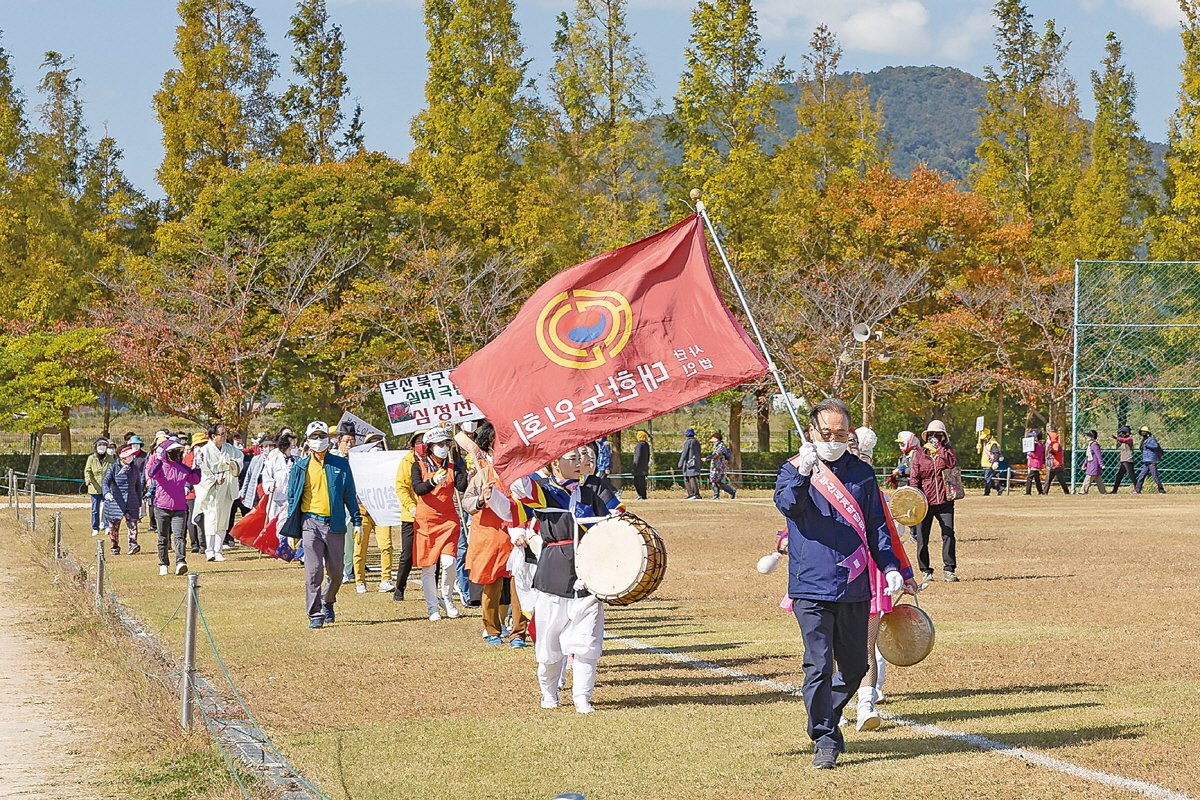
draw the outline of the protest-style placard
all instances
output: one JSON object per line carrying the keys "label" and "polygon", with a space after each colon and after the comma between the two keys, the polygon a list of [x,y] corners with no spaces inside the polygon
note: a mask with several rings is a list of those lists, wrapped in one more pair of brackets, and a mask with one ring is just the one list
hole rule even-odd
{"label": "protest-style placard", "polygon": [[395,490],[396,473],[401,460],[409,451],[405,450],[395,451],[374,450],[369,452],[350,452],[348,458],[358,498],[377,526],[400,526],[400,502]]}
{"label": "protest-style placard", "polygon": [[383,382],[380,387],[393,435],[408,434],[444,423],[457,423],[465,421],[483,419],[484,415],[471,401],[466,399],[449,379],[449,370]]}

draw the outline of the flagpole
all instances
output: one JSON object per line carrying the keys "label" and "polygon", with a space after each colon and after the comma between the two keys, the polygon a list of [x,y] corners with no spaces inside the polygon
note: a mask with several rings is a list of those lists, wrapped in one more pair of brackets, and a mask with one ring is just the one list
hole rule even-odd
{"label": "flagpole", "polygon": [[800,423],[795,407],[785,387],[780,373],[770,353],[745,296],[741,285],[732,268],[716,231],[709,217],[699,189],[693,189],[689,195],[695,202],[696,211],[704,221],[728,274],[757,339],[761,351],[781,393],[801,440],[802,444],[807,444],[804,428]]}

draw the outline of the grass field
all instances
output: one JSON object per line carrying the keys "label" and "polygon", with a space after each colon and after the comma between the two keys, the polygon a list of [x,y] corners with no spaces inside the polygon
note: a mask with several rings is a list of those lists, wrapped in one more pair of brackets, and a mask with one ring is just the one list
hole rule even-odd
{"label": "grass field", "polygon": [[[573,789],[593,800],[613,798],[808,798],[834,790],[864,797],[1132,797],[1132,793],[893,723],[866,734],[847,729],[847,752],[833,773],[815,772],[800,697],[680,663],[615,640],[605,644],[592,716],[539,708],[533,649],[486,646],[479,616],[429,623],[415,583],[402,604],[376,592],[342,591],[336,624],[314,632],[305,627],[302,569],[238,550],[224,564],[208,564],[193,554],[203,609],[227,668],[277,747],[333,798],[545,798]],[[921,665],[890,669],[883,712],[974,735],[1200,798],[1200,521],[1200,495],[968,498],[957,505],[959,584],[935,581],[920,597],[937,626],[937,647]],[[761,677],[799,686],[803,679],[796,621],[776,607],[787,582],[783,569],[765,577],[753,569],[782,522],[765,493],[740,493],[736,503],[651,498],[632,509],[660,530],[670,551],[667,578],[651,601],[607,611],[607,633]],[[183,578],[159,577],[150,538],[143,538],[143,554],[108,559],[117,595],[154,630],[166,623],[184,593]],[[68,544],[82,561],[95,552],[83,511],[67,511]],[[181,649],[182,624],[172,620],[159,636],[173,652]],[[210,650],[197,656],[203,674],[220,676]]]}

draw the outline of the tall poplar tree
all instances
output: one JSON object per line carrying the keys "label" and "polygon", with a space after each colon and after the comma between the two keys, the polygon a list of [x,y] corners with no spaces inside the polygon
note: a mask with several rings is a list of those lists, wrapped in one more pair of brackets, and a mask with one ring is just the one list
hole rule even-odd
{"label": "tall poplar tree", "polygon": [[426,0],[424,14],[428,44],[428,72],[425,87],[426,107],[413,119],[412,134],[415,145],[410,161],[431,194],[430,208],[447,221],[455,236],[482,242],[502,242],[510,239],[520,188],[521,156],[533,119],[533,103],[524,95],[526,63],[511,0]]}
{"label": "tall poplar tree", "polygon": [[[321,163],[337,159],[343,146],[338,137],[344,133],[345,116],[342,105],[348,92],[347,78],[343,70],[343,55],[345,46],[340,27],[330,22],[325,0],[300,0],[287,35],[296,49],[291,61],[295,79],[282,98],[282,111],[285,124],[281,144],[281,159],[286,163]],[[359,109],[354,118],[356,128],[361,126]]]}
{"label": "tall poplar tree", "polygon": [[180,64],[167,72],[153,102],[162,127],[165,156],[157,174],[173,213],[186,212],[204,187],[223,179],[256,158],[274,157],[279,133],[278,101],[271,91],[271,83],[276,74],[277,57],[267,46],[266,39],[252,8],[241,0],[179,0],[178,11],[182,24],[178,27],[174,51]]}
{"label": "tall poplar tree", "polygon": [[574,215],[574,232],[580,248],[576,256],[592,255],[628,243],[650,233],[660,220],[658,194],[652,177],[661,169],[661,157],[645,118],[647,98],[652,90],[652,77],[642,52],[635,45],[626,24],[626,0],[578,0],[573,18],[561,13],[553,49],[557,58],[550,74],[550,89],[558,112],[549,168],[557,171],[566,189],[563,206]]}
{"label": "tall poplar tree", "polygon": [[1135,118],[1136,92],[1134,77],[1123,64],[1121,43],[1111,31],[1107,36],[1106,55],[1102,62],[1102,72],[1091,71],[1091,79],[1097,111],[1091,138],[1091,159],[1075,194],[1073,228],[1076,258],[1099,260],[1126,260],[1134,258],[1146,240],[1146,224],[1155,207],[1152,185],[1154,174],[1149,146],[1142,137]]}
{"label": "tall poplar tree", "polygon": [[29,135],[22,93],[14,84],[9,53],[0,46],[0,319],[12,316],[19,274],[23,271],[26,238],[24,234],[24,164]]}
{"label": "tall poplar tree", "polygon": [[1064,61],[1068,46],[1051,20],[1039,36],[1023,0],[999,0],[992,10],[997,19],[996,65],[985,68],[985,105],[981,111],[977,152],[979,161],[972,175],[972,184],[1007,220],[1025,220],[1032,223],[1038,254],[1044,260],[1059,257],[1057,231],[1070,220],[1073,197],[1083,171],[1086,149],[1086,130],[1078,115],[1079,111],[1074,81],[1066,71]]}
{"label": "tall poplar tree", "polygon": [[750,261],[751,271],[761,268],[770,249],[762,209],[772,194],[770,158],[765,144],[777,127],[773,103],[786,97],[782,85],[792,77],[782,61],[766,66],[755,12],[750,0],[699,0],[691,16],[693,30],[685,54],[686,65],[675,99],[675,113],[666,126],[666,136],[682,150],[682,163],[668,174],[666,182],[672,195],[686,197],[689,188],[700,188],[713,219],[727,232],[729,254],[738,261]]}
{"label": "tall poplar tree", "polygon": [[1180,5],[1184,15],[1181,33],[1184,56],[1180,69],[1182,77],[1178,95],[1179,105],[1169,121],[1166,175],[1163,184],[1166,200],[1163,216],[1155,222],[1155,240],[1151,251],[1157,259],[1200,260],[1200,0],[1181,0]]}

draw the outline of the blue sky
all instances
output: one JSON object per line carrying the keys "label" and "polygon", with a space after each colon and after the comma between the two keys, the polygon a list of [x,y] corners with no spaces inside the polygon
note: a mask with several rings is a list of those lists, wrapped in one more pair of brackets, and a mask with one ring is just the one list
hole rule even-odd
{"label": "blue sky", "polygon": [[[75,57],[76,76],[83,79],[88,124],[96,139],[107,129],[125,151],[125,168],[132,181],[154,198],[161,195],[153,176],[163,152],[151,102],[166,70],[174,66],[175,2],[167,0],[0,0],[0,43],[10,52],[15,77],[34,106],[42,54],[51,49]],[[951,65],[979,75],[992,58],[991,2],[974,0],[763,0],[755,3],[768,55],[796,66],[815,25],[825,23],[838,34],[844,48],[843,67],[865,71],[901,65]],[[1090,72],[1102,59],[1105,32],[1115,30],[1126,46],[1126,61],[1136,74],[1139,90],[1139,121],[1149,139],[1165,141],[1167,119],[1175,108],[1181,53],[1177,0],[1029,0],[1028,5],[1038,23],[1054,18],[1071,44],[1069,65],[1078,82],[1085,114],[1091,114]],[[425,44],[420,0],[329,0],[330,15],[343,27],[351,92],[363,103],[367,147],[405,159],[410,149],[409,122],[422,106]],[[629,23],[655,74],[657,94],[668,109],[683,63],[682,54],[690,32],[691,0],[629,0]],[[543,87],[558,12],[573,10],[574,0],[517,0],[517,14],[533,75]],[[290,53],[285,35],[295,3],[290,0],[251,0],[285,71]]]}

